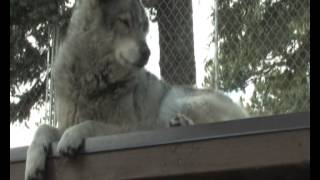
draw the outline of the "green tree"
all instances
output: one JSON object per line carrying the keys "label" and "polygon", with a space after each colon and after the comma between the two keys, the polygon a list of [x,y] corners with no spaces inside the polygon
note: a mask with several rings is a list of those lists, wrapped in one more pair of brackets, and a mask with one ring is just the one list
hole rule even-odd
{"label": "green tree", "polygon": [[[243,92],[248,84],[253,83],[255,88],[250,104],[245,105],[249,112],[253,114],[266,115],[293,112],[308,111],[310,108],[310,0],[241,0],[237,1],[233,0],[220,0],[218,3],[218,40],[219,45],[218,60],[218,88],[228,92],[242,90]],[[208,74],[205,80],[205,84],[211,86],[215,85],[214,78],[214,60],[210,60],[206,65],[206,70]],[[214,12],[212,16],[214,21]]]}
{"label": "green tree", "polygon": [[[40,105],[44,102],[46,83],[49,77],[46,73],[47,67],[47,54],[50,47],[50,41],[53,37],[50,33],[50,29],[55,26],[60,26],[64,27],[70,14],[70,11],[65,4],[68,0],[10,0],[10,123],[17,121],[22,121],[28,117],[30,113],[30,109],[35,106]],[[23,92],[19,92],[20,87],[29,83],[31,87]],[[31,37],[35,39],[35,44],[33,44],[27,39]],[[11,98],[17,99],[17,101],[12,101]]]}

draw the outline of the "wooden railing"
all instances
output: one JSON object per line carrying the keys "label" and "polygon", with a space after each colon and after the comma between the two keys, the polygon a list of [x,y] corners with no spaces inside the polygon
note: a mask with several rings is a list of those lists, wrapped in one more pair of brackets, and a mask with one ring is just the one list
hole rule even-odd
{"label": "wooden railing", "polygon": [[[58,156],[56,150],[56,142],[52,146],[52,154],[48,160],[46,179],[51,180],[80,180],[133,179],[187,179],[252,180],[287,180],[304,180],[309,179],[310,155],[310,112],[299,113],[266,117],[262,117],[231,121],[220,123],[195,125],[193,126],[162,129],[153,131],[131,133],[90,138],[85,141],[85,147],[83,153],[74,159],[66,159]],[[10,149],[10,180],[24,180],[25,157],[27,147]]]}

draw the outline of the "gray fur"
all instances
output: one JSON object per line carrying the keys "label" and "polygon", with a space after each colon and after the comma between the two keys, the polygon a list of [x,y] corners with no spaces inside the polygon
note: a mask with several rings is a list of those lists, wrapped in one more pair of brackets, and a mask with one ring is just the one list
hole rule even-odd
{"label": "gray fur", "polygon": [[182,87],[170,86],[165,82],[158,79],[143,68],[147,61],[150,53],[145,40],[148,29],[148,20],[139,0],[78,0],[70,22],[66,37],[60,47],[54,66],[55,106],[59,129],[44,125],[40,127],[28,151],[25,176],[27,180],[36,179],[43,179],[45,161],[51,142],[59,140],[58,151],[61,155],[72,156],[82,147],[84,139],[88,137],[101,135],[159,128],[180,125],[190,125],[194,123],[216,122],[247,117],[247,113],[221,93],[210,90],[201,90],[189,87]]}

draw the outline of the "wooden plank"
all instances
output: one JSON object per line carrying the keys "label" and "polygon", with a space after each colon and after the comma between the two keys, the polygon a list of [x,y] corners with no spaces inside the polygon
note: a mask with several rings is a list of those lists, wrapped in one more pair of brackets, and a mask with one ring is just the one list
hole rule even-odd
{"label": "wooden plank", "polygon": [[[310,151],[309,130],[292,131],[230,138],[220,139],[216,139],[187,143],[181,143],[144,148],[102,153],[94,153],[87,155],[82,155],[73,160],[69,160],[61,158],[53,158],[49,160],[48,167],[48,180],[64,180],[71,179],[84,180],[93,179],[97,180],[108,179],[123,179],[148,178],[166,176],[176,176],[186,174],[197,174],[239,170],[244,169],[261,169],[271,167],[301,166],[302,167],[310,161]],[[11,179],[23,179],[24,167],[23,161],[11,164]]]}
{"label": "wooden plank", "polygon": [[[202,140],[220,138],[225,138],[239,136],[244,136],[248,135],[287,131],[299,129],[310,128],[310,112],[304,112],[302,113],[297,113],[273,116],[251,118],[217,123],[205,124],[201,124],[187,127],[169,128],[150,131],[146,131],[112,135],[99,137],[89,138],[85,141],[85,147],[83,153],[85,154],[98,152],[120,150],[147,147],[173,143],[198,141]],[[25,160],[27,146],[13,149],[10,152],[10,161],[12,162]],[[52,156],[57,157],[56,147],[57,143],[53,143],[51,152],[53,152]]]}
{"label": "wooden plank", "polygon": [[[292,178],[301,176],[305,178],[307,174],[308,165],[310,160],[310,152],[309,119],[303,116],[305,124],[295,119],[293,124],[287,123],[280,123],[286,119],[278,119],[279,126],[276,128],[274,121],[270,121],[269,128],[261,129],[253,129],[255,123],[259,127],[265,123],[263,118],[257,119],[253,121],[246,126],[239,128],[241,121],[246,121],[242,125],[249,121],[246,120],[232,121],[225,124],[205,125],[172,129],[175,130],[172,134],[166,130],[144,132],[138,136],[133,136],[137,133],[88,139],[86,143],[86,152],[73,160],[69,160],[58,157],[51,157],[48,162],[48,166],[47,179],[52,180],[77,179],[82,180],[95,179],[93,180],[108,179],[133,179],[174,177],[178,178],[184,175],[189,177],[207,176],[207,178],[218,177],[222,179],[230,177],[232,175],[238,177],[240,175],[259,179],[262,174],[271,176],[273,171],[278,173],[272,176],[280,178]],[[23,179],[24,171],[24,161],[20,154],[20,160],[14,159],[14,153],[21,154],[26,149],[20,148],[11,151],[10,157],[11,161],[10,166],[10,180]],[[143,134],[145,141],[139,140],[134,141],[136,144],[125,141],[115,143],[116,139],[121,140],[130,140],[130,137],[138,138]],[[108,142],[112,138],[114,143],[110,146],[95,146],[95,142]],[[210,134],[211,131],[220,130],[221,133],[225,128],[225,136],[220,133]],[[170,135],[172,135],[174,141],[168,142]],[[202,128],[205,134],[199,133]],[[185,135],[185,142],[182,135]],[[161,140],[161,135],[165,137]],[[194,135],[195,139],[190,138]],[[248,125],[252,131],[249,131]],[[186,130],[190,130],[188,134]],[[155,141],[152,145],[151,141]],[[140,147],[136,146],[140,143]]]}

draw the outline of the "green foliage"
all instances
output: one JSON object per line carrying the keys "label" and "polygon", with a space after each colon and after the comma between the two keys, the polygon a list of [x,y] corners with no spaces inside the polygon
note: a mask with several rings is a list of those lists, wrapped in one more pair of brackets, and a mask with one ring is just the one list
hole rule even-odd
{"label": "green foliage", "polygon": [[[246,104],[246,108],[253,114],[266,115],[293,112],[306,111],[310,109],[310,35],[310,0],[241,0],[237,1],[233,0],[220,0],[218,3],[218,41],[219,45],[218,60],[218,88],[227,91],[244,91],[248,84],[253,83],[255,88],[250,104]],[[211,86],[215,85],[214,78],[214,64],[212,59],[206,65],[206,70],[208,74],[205,80],[205,84]],[[214,13],[212,17],[214,21]]]}
{"label": "green foliage", "polygon": [[[45,95],[45,85],[48,77],[44,76],[47,64],[47,53],[50,46],[50,39],[52,39],[50,32],[51,27],[56,26],[65,26],[71,10],[65,6],[66,0],[10,0],[10,96],[19,100],[15,101],[10,100],[10,122],[21,121],[28,117],[30,113],[30,109],[35,105],[40,104],[43,102]],[[23,85],[31,85],[31,88],[23,92],[18,90]],[[27,39],[31,37],[35,38],[35,44],[33,44]]]}

